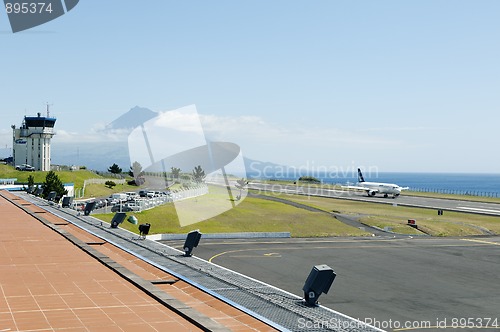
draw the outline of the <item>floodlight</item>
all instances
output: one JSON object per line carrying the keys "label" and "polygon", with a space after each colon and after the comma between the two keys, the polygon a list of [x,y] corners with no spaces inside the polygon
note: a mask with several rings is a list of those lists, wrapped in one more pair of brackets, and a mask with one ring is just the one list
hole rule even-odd
{"label": "floodlight", "polygon": [[327,294],[336,276],[335,272],[328,266],[323,264],[314,266],[309,275],[303,287],[304,294],[304,298],[307,305],[312,306],[316,306],[318,301],[319,296],[323,293]]}
{"label": "floodlight", "polygon": [[125,220],[126,214],[125,212],[117,212],[113,217],[111,221],[111,228],[117,228],[119,224],[120,224]]}
{"label": "floodlight", "polygon": [[197,230],[195,230],[188,233],[184,246],[183,246],[185,254],[185,257],[189,257],[192,256],[192,252],[193,248],[198,246],[202,234]]}
{"label": "floodlight", "polygon": [[144,223],[146,224],[140,224],[139,227],[140,237],[141,235],[144,239],[145,237],[145,236],[149,234],[150,226],[152,226],[148,223]]}
{"label": "floodlight", "polygon": [[84,215],[87,216],[88,216],[95,207],[96,203],[97,202],[94,201],[86,203],[84,210]]}
{"label": "floodlight", "polygon": [[63,208],[68,207],[70,207],[72,205],[73,201],[73,197],[71,196],[65,196],[64,198],[63,196],[62,206]]}
{"label": "floodlight", "polygon": [[128,217],[127,220],[129,222],[135,225],[139,224],[138,223],[138,219],[134,216],[132,215]]}
{"label": "floodlight", "polygon": [[47,199],[49,201],[54,201],[56,197],[57,193],[56,191],[51,191],[48,196]]}

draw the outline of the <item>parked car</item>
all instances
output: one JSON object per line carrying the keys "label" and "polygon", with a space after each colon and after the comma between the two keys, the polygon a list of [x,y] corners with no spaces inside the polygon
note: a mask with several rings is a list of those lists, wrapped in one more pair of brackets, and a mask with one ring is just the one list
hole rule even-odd
{"label": "parked car", "polygon": [[16,170],[21,171],[35,171],[35,168],[32,166],[28,164],[22,164],[20,165],[16,165],[15,168]]}
{"label": "parked car", "polygon": [[126,202],[128,199],[128,195],[123,193],[115,193],[111,195],[111,198],[117,200],[121,202]]}
{"label": "parked car", "polygon": [[138,198],[139,196],[137,192],[126,192],[125,194],[127,195],[129,200],[132,199]]}
{"label": "parked car", "polygon": [[132,211],[132,209],[126,205],[118,204],[116,204],[111,208],[111,212],[128,212]]}
{"label": "parked car", "polygon": [[134,203],[127,203],[125,206],[132,211],[140,211],[141,209],[142,208],[138,205]]}

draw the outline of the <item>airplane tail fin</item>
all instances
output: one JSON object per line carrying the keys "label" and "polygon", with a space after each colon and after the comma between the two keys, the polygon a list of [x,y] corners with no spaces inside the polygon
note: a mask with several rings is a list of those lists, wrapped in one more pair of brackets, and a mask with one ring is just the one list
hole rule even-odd
{"label": "airplane tail fin", "polygon": [[360,168],[358,168],[358,182],[365,182],[365,181]]}

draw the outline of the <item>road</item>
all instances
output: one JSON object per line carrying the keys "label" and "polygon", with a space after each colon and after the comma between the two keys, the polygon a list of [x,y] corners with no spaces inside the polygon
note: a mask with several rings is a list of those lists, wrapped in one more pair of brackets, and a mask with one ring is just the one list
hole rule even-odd
{"label": "road", "polygon": [[310,195],[361,201],[389,204],[397,204],[403,206],[430,208],[432,209],[463,212],[496,216],[500,216],[500,204],[476,202],[460,200],[444,199],[440,199],[424,197],[402,195],[395,199],[391,198],[384,198],[380,196],[376,197],[367,197],[364,193],[350,191],[323,189],[316,187],[273,184],[268,184],[253,182],[249,184],[249,189],[279,193]]}
{"label": "road", "polygon": [[[500,237],[462,238],[358,238],[245,240],[201,240],[199,247],[194,249],[194,255],[301,296],[304,283],[312,267],[319,264],[326,264],[333,268],[337,276],[328,294],[320,295],[321,304],[389,331],[424,331],[418,327],[426,326],[425,331],[451,331],[459,324],[466,323],[475,327],[459,331],[477,331],[481,327],[489,327],[484,331],[499,331],[500,317],[500,288],[497,283],[500,272]],[[169,245],[182,249],[183,241],[163,241]]]}

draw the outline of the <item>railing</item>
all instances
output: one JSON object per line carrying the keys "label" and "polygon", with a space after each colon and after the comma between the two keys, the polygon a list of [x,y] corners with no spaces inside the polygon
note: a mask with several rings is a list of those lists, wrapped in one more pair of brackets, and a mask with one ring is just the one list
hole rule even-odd
{"label": "railing", "polygon": [[447,189],[425,188],[409,188],[410,191],[428,193],[450,194],[451,195],[463,195],[470,196],[487,197],[496,198],[500,197],[500,193],[496,192],[479,191],[471,190],[463,190]]}
{"label": "railing", "polygon": [[173,199],[173,201],[179,200],[196,197],[208,194],[209,190],[208,191],[208,186],[205,184],[200,184],[195,187],[189,187],[186,189],[179,189],[181,190],[172,191],[171,195],[178,197]]}
{"label": "railing", "polygon": [[129,206],[134,212],[139,212],[153,208],[167,203],[174,202],[190,198],[198,197],[209,193],[208,186],[205,184],[200,184],[194,187],[172,191],[167,195],[161,195],[153,197],[136,199],[135,202],[121,203],[121,207],[115,208],[114,209],[112,205],[103,207],[104,213],[113,212],[119,212],[128,210]]}
{"label": "railing", "polygon": [[117,184],[125,184],[126,182],[126,180],[124,179],[109,178],[105,179],[88,179],[84,181],[84,187],[89,184],[104,184],[108,181],[112,181],[116,183]]}

